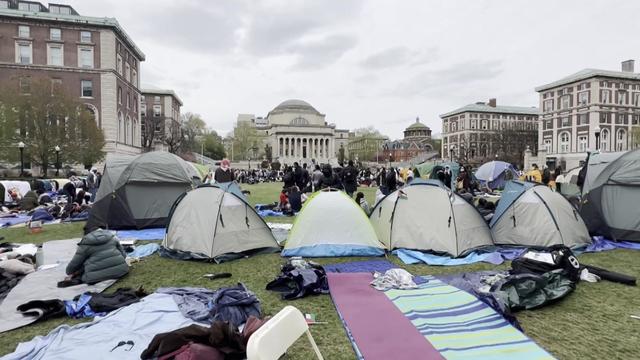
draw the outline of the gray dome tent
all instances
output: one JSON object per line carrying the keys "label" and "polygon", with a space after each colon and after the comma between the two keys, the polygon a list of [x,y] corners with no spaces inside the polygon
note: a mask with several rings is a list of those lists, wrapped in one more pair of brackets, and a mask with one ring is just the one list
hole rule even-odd
{"label": "gray dome tent", "polygon": [[200,260],[212,260],[220,262],[256,253],[279,251],[279,247],[271,231],[265,222],[243,198],[242,195],[229,186],[204,185],[186,193],[176,201],[171,211],[161,254],[172,258]]}
{"label": "gray dome tent", "polygon": [[390,250],[400,248],[441,253],[446,253],[455,257],[462,256],[473,250],[481,247],[493,245],[490,231],[485,221],[475,207],[467,202],[459,195],[444,187],[440,181],[415,179],[411,184],[388,195],[375,206],[370,215],[371,222],[380,241]]}
{"label": "gray dome tent", "polygon": [[640,202],[640,149],[621,154],[610,162],[604,167],[600,169],[593,165],[590,159],[587,171],[587,180],[583,192],[583,202],[580,211],[591,233],[604,236],[616,240],[640,241],[640,218],[638,209]]}
{"label": "gray dome tent", "polygon": [[579,213],[561,194],[554,192],[548,187],[541,184],[519,181],[508,181],[490,224],[494,240],[497,245],[512,245],[542,248],[560,244],[571,248],[587,244],[591,241],[585,225]]}
{"label": "gray dome tent", "polygon": [[176,199],[187,190],[199,184],[199,176],[194,169],[178,156],[165,152],[150,152],[133,158],[119,157],[107,159],[104,175],[97,193],[96,201],[91,210],[86,229],[97,227],[108,229],[140,229],[166,226],[168,213]]}

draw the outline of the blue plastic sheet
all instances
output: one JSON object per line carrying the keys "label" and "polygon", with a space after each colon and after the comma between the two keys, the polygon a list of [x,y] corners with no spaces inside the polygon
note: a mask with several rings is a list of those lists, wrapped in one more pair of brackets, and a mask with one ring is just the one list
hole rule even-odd
{"label": "blue plastic sheet", "polygon": [[591,243],[584,248],[573,252],[579,253],[583,253],[598,252],[617,249],[625,249],[640,250],[640,243],[621,241],[616,242],[605,238],[601,236],[594,236]]}
{"label": "blue plastic sheet", "polygon": [[77,301],[64,301],[66,311],[68,316],[75,318],[83,318],[88,317],[103,316],[107,313],[97,313],[93,311],[89,304],[88,304],[92,297],[91,295],[85,293],[80,296]]}
{"label": "blue plastic sheet", "polygon": [[120,239],[152,240],[160,240],[164,239],[165,233],[165,228],[148,228],[150,229],[134,230],[121,230],[117,231],[116,236]]}
{"label": "blue plastic sheet", "polygon": [[156,243],[148,243],[150,244],[139,245],[141,246],[136,246],[133,252],[127,254],[127,257],[136,258],[140,258],[149,256],[158,251],[160,247],[160,245]]}
{"label": "blue plastic sheet", "polygon": [[16,215],[16,216],[0,218],[0,228],[5,227],[7,227],[19,224],[27,223],[31,218],[30,216],[26,215]]}
{"label": "blue plastic sheet", "polygon": [[394,250],[393,253],[401,259],[406,264],[413,264],[424,263],[429,265],[448,266],[454,266],[471,264],[481,262],[490,263],[496,265],[502,264],[505,260],[512,260],[520,256],[526,249],[522,248],[504,248],[489,252],[473,252],[465,257],[459,258],[453,258],[446,256],[437,255],[413,250],[403,249]]}
{"label": "blue plastic sheet", "polygon": [[262,217],[277,217],[286,216],[281,212],[270,210],[259,210],[261,211],[257,211],[258,215]]}

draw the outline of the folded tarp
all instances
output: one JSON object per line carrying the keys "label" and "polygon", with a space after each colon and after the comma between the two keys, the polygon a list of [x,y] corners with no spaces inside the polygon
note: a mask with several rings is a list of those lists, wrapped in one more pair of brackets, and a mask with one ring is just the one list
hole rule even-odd
{"label": "folded tarp", "polygon": [[439,359],[443,358],[415,327],[386,296],[383,292],[373,289],[369,284],[373,279],[372,274],[362,273],[327,273],[331,296],[348,332],[355,343],[354,350],[366,360],[387,359],[399,360],[410,359]]}
{"label": "folded tarp", "polygon": [[147,243],[149,244],[139,245],[141,246],[136,246],[133,252],[127,253],[127,257],[130,258],[141,258],[149,256],[158,251],[160,247],[160,245],[156,243]]}
{"label": "folded tarp", "polygon": [[120,230],[116,232],[116,236],[121,240],[128,239],[132,239],[144,241],[157,240],[163,240],[166,232],[166,228],[147,228],[149,229],[135,230]]}
{"label": "folded tarp", "polygon": [[502,316],[470,294],[440,281],[433,277],[426,277],[428,282],[415,289],[401,290],[388,290],[384,293],[429,342],[447,359],[510,359],[554,359],[551,355],[522,333],[507,322]]}
{"label": "folded tarp", "polygon": [[16,216],[0,218],[0,228],[12,226],[22,224],[26,224],[31,218],[31,216],[25,215],[16,215]]}
{"label": "folded tarp", "polygon": [[406,264],[413,264],[424,263],[429,265],[450,266],[466,265],[480,262],[484,262],[496,265],[502,264],[506,260],[512,260],[518,257],[527,250],[523,248],[502,248],[492,252],[473,252],[466,256],[461,258],[452,258],[448,256],[444,256],[412,250],[404,249],[397,249],[392,252],[397,256]]}
{"label": "folded tarp", "polygon": [[366,260],[362,261],[357,261],[323,265],[323,267],[327,273],[331,272],[336,273],[368,273],[379,272],[383,273],[391,269],[397,268],[398,266],[386,260]]}
{"label": "folded tarp", "polygon": [[[20,343],[14,352],[5,356],[2,360],[47,359],[102,359],[113,358],[121,360],[130,359],[140,359],[141,354],[156,334],[167,332],[190,325],[193,321],[184,317],[180,312],[171,295],[155,293],[144,298],[139,302],[119,309],[101,318],[97,318],[93,321],[72,326],[64,325],[58,327],[45,336],[39,336],[28,342]],[[134,345],[115,346],[122,341],[132,341]]]}

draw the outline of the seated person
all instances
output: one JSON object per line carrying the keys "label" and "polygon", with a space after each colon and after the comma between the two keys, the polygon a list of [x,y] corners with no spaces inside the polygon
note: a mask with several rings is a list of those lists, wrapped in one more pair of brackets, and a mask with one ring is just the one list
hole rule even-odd
{"label": "seated person", "polygon": [[19,207],[20,209],[25,211],[29,211],[39,206],[38,201],[38,195],[35,191],[31,190],[30,190],[19,201]]}
{"label": "seated person", "polygon": [[90,195],[87,195],[85,191],[81,189],[77,192],[74,202],[77,203],[79,205],[84,205],[88,204],[90,199]]}
{"label": "seated person", "polygon": [[303,194],[302,194],[297,186],[294,186],[289,189],[288,195],[288,199],[290,206],[291,211],[295,213],[299,212],[301,210],[303,202]]}
{"label": "seated person", "polygon": [[289,205],[289,203],[287,195],[287,190],[285,189],[283,189],[280,194],[278,208],[281,210],[279,211],[284,211]]}
{"label": "seated person", "polygon": [[97,228],[85,235],[79,243],[76,252],[74,256],[67,266],[66,271],[68,278],[65,280],[74,283],[82,283],[93,284],[104,280],[120,278],[128,273],[129,269],[125,259],[126,255],[116,236],[109,231]]}

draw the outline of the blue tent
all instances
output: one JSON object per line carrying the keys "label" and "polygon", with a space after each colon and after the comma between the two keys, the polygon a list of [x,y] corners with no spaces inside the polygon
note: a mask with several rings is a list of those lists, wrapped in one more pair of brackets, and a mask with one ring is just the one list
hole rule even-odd
{"label": "blue tent", "polygon": [[498,161],[490,161],[479,167],[475,173],[476,178],[492,189],[502,189],[508,180],[517,179],[517,171],[512,165],[506,162]]}

